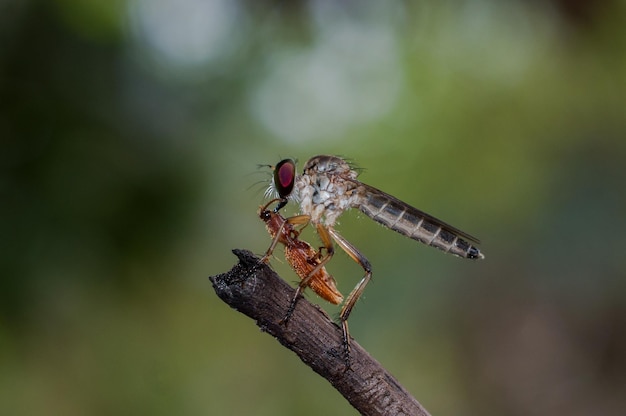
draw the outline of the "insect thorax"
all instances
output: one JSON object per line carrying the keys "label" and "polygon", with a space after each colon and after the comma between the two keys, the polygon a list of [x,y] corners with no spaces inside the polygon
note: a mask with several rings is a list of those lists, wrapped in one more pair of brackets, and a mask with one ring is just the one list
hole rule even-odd
{"label": "insect thorax", "polygon": [[357,183],[344,179],[340,176],[329,174],[312,172],[300,176],[296,179],[295,190],[300,201],[300,205],[302,213],[310,216],[313,223],[323,223],[329,226],[333,226],[340,215],[352,206],[356,206],[357,190]]}

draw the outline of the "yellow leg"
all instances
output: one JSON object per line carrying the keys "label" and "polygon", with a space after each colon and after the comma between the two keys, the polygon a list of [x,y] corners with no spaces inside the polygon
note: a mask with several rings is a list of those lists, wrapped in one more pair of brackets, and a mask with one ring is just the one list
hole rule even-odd
{"label": "yellow leg", "polygon": [[356,302],[362,294],[372,275],[371,266],[367,258],[363,255],[350,243],[333,228],[329,227],[328,231],[336,243],[356,262],[364,269],[365,274],[348,296],[340,312],[340,319],[342,328],[346,358],[346,366],[349,367],[350,347],[350,339],[347,320]]}

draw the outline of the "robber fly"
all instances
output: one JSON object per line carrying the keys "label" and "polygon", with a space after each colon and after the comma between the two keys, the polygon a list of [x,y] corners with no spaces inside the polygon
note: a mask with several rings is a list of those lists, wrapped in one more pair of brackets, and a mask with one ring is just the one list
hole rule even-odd
{"label": "robber fly", "polygon": [[339,305],[343,300],[343,296],[336,287],[336,281],[327,271],[321,262],[322,255],[320,251],[316,251],[309,243],[299,239],[299,231],[295,226],[308,224],[308,218],[304,216],[295,216],[286,219],[277,212],[268,210],[269,205],[280,200],[275,199],[259,208],[259,217],[265,222],[266,228],[273,240],[262,260],[267,263],[273,252],[278,242],[284,245],[285,258],[301,279],[285,316],[282,321],[285,325],[292,314],[300,294],[306,287],[310,287],[315,293],[332,304]]}
{"label": "robber fly", "polygon": [[[302,175],[296,175],[295,162],[291,159],[283,159],[274,168],[272,183],[268,191],[277,195],[279,202],[274,211],[277,212],[291,200],[297,201],[300,206],[301,215],[297,216],[298,222],[304,226],[310,222],[314,226],[326,249],[326,255],[321,258],[318,267],[323,267],[332,257],[334,253],[333,241],[364,269],[365,274],[348,296],[341,310],[340,315],[347,365],[349,365],[350,340],[347,320],[356,302],[363,292],[372,275],[370,263],[359,250],[335,230],[334,225],[341,214],[351,208],[357,208],[372,219],[401,234],[459,257],[471,259],[483,259],[484,255],[472,244],[480,244],[478,239],[378,189],[357,180],[358,171],[342,158],[336,156],[320,155],[310,159],[305,163]],[[272,245],[280,238],[277,234]]]}

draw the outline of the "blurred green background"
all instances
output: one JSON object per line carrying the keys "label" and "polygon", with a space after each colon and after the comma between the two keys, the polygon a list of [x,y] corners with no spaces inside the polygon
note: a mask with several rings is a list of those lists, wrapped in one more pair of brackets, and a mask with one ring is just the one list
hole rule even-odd
{"label": "blurred green background", "polygon": [[[338,229],[371,260],[374,277],[350,319],[351,332],[431,413],[441,415],[622,415],[626,413],[626,134],[626,4],[622,1],[451,1],[447,2],[158,0],[76,1],[3,0],[0,9],[0,414],[13,415],[159,414],[264,415],[356,414],[342,397],[287,350],[217,298],[206,277],[229,270],[236,260],[229,250],[242,247],[261,254],[271,241],[256,215],[269,175],[256,164],[272,164],[285,157],[299,158],[299,168],[309,157],[323,153],[345,155],[365,169],[360,178],[482,239],[483,262],[460,260],[395,234],[354,212],[344,216]],[[363,271],[342,253],[327,267],[346,294],[360,278]],[[284,262],[280,248],[272,265],[289,281],[298,279]],[[314,243],[316,236],[309,229],[304,238]],[[323,304],[332,315],[339,309]]]}

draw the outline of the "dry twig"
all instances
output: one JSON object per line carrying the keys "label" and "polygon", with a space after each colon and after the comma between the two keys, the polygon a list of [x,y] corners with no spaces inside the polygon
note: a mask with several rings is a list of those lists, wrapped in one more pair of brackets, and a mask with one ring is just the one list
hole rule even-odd
{"label": "dry twig", "polygon": [[264,331],[275,337],[279,342],[297,354],[302,361],[327,380],[363,415],[410,415],[425,416],[429,414],[394,378],[355,341],[351,342],[351,365],[349,369],[345,367],[342,343],[342,331],[328,316],[324,311],[302,298],[298,302],[291,318],[286,326],[279,323],[284,316],[295,291],[268,266],[259,262],[259,258],[246,250],[232,250],[241,261],[226,273],[209,277],[218,296],[230,306],[255,320],[258,326]]}

